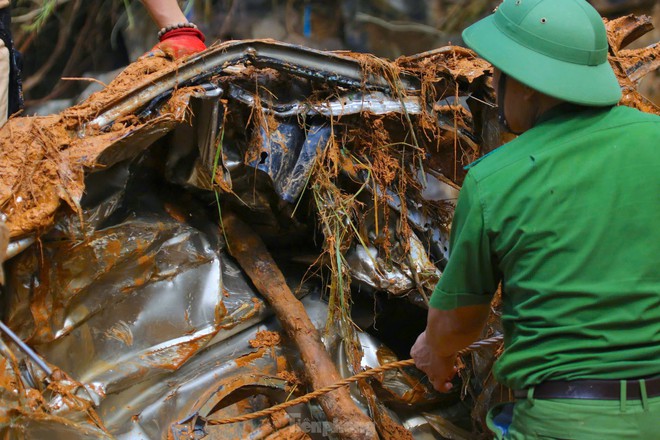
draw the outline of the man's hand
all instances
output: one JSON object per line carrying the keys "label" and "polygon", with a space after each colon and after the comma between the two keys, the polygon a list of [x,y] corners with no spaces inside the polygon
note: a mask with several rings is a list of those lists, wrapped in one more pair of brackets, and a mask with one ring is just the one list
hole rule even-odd
{"label": "man's hand", "polygon": [[455,375],[457,370],[455,365],[456,355],[451,355],[447,357],[443,357],[434,352],[426,339],[426,331],[420,334],[412,348],[410,353],[415,362],[417,368],[426,373],[431,383],[436,390],[440,392],[449,392],[452,388],[451,380]]}
{"label": "man's hand", "polygon": [[151,49],[150,54],[158,56],[159,55],[174,60],[200,52],[206,49],[204,33],[195,28],[181,28],[168,31],[160,37],[160,42]]}
{"label": "man's hand", "polygon": [[490,309],[488,304],[464,306],[449,310],[442,310],[430,307],[428,314],[426,330],[420,335],[411,350],[411,355],[415,361],[416,367],[426,373],[435,389],[441,392],[448,392],[452,387],[450,382],[456,372],[455,362],[458,351],[466,347],[478,338],[485,324]]}
{"label": "man's hand", "polygon": [[177,0],[141,0],[158,29],[172,29],[159,36],[160,42],[145,56],[159,56],[175,60],[204,50],[206,47],[204,43],[205,39],[203,33],[193,26],[189,27],[181,27],[180,24],[190,24],[180,7]]}

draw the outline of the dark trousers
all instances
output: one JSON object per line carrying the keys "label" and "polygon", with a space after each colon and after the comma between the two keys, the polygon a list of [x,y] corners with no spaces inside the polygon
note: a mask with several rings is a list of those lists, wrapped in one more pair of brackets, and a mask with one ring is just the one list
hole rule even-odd
{"label": "dark trousers", "polygon": [[10,26],[11,22],[11,11],[9,7],[0,9],[0,37],[9,51],[10,70],[8,94],[8,116],[20,110],[23,106],[23,100],[21,74],[21,57],[18,51],[14,47]]}

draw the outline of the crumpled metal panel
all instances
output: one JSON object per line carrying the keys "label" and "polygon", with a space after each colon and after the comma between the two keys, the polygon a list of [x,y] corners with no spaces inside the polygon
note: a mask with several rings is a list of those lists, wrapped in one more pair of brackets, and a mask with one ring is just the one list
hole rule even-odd
{"label": "crumpled metal panel", "polygon": [[[90,385],[100,401],[99,414],[112,434],[121,439],[188,438],[187,421],[195,414],[206,417],[225,417],[239,413],[224,413],[215,406],[241,387],[268,387],[284,400],[286,382],[276,377],[287,359],[296,359],[295,350],[285,345],[257,353],[248,343],[260,329],[279,330],[277,320],[273,318],[246,331],[242,330],[267,316],[267,309],[245,280],[240,269],[204,237],[200,231],[173,219],[154,216],[148,219],[134,219],[95,232],[83,241],[44,243],[44,250],[52,265],[52,280],[60,279],[59,288],[76,292],[62,322],[46,333],[51,338],[36,347],[45,358]],[[322,329],[327,315],[327,307],[316,294],[303,300],[306,309],[316,326]],[[375,367],[382,344],[362,334],[367,364]],[[208,434],[216,430],[217,438],[237,438],[249,429],[242,425],[233,427],[207,428]],[[260,421],[250,422],[249,432],[259,430]],[[342,349],[338,348],[337,356],[340,367],[347,365],[341,358]],[[34,258],[28,251],[19,258],[29,262]],[[62,438],[69,434],[68,428],[61,427]],[[78,428],[76,438],[86,438]]]}
{"label": "crumpled metal panel", "polygon": [[[209,177],[215,166],[221,167],[226,186],[233,189],[241,200],[252,208],[261,210],[264,217],[270,215],[273,202],[266,191],[255,191],[255,180],[262,176],[245,170],[253,167],[267,175],[278,197],[288,203],[295,204],[306,186],[316,159],[326,147],[333,130],[328,122],[320,121],[307,127],[301,125],[297,119],[279,118],[269,125],[270,130],[258,126],[261,145],[261,156],[248,164],[244,164],[244,156],[235,142],[223,141],[223,150],[218,163],[214,165],[211,156],[217,146],[222,121],[220,115],[224,112],[218,106],[218,91],[212,91],[192,104],[196,117],[194,136],[174,134],[169,162],[175,181],[205,189],[211,189]],[[417,236],[410,236],[408,245],[412,250],[411,257],[403,261],[396,259],[394,264],[384,262],[372,244],[365,249],[361,244],[356,246],[347,254],[347,262],[355,279],[375,289],[387,291],[397,296],[421,288],[432,289],[440,274],[438,267],[443,267],[448,253],[448,232],[446,222],[427,212],[409,201],[407,214],[412,225],[416,227]],[[421,200],[451,204],[457,196],[457,189],[430,171],[419,177],[422,183]],[[388,193],[388,199],[391,207],[398,211],[400,207],[398,194]],[[254,98],[244,90],[241,95],[246,104],[254,106]],[[368,101],[361,104],[363,109],[371,110]],[[250,111],[262,111],[255,107]],[[185,164],[195,164],[188,168]],[[368,206],[371,200],[365,200]],[[357,94],[353,99],[358,100]]]}
{"label": "crumpled metal panel", "polygon": [[[371,209],[366,209],[362,221],[364,229],[367,233],[368,243],[359,243],[347,251],[345,258],[353,278],[377,290],[386,291],[395,295],[407,294],[417,289],[424,288],[431,292],[439,278],[448,258],[449,238],[449,230],[446,219],[428,212],[412,198],[408,200],[406,213],[409,221],[416,232],[409,237],[407,245],[410,250],[407,258],[403,258],[401,249],[405,245],[399,240],[391,251],[391,255],[386,259],[381,251],[372,243],[376,241],[375,224],[375,216],[384,219],[383,213],[374,213],[372,204],[374,190],[368,182],[365,174],[360,174],[361,178],[365,180],[365,193],[369,195],[360,199]],[[424,201],[445,204],[449,209],[458,197],[458,188],[430,172],[424,173],[420,171],[419,178],[421,189],[418,197]],[[399,194],[388,190],[386,199],[389,206],[400,214],[401,204]],[[396,233],[397,219],[390,219],[389,228],[393,237]],[[376,190],[379,197],[384,195]]]}
{"label": "crumpled metal panel", "polygon": [[394,259],[397,263],[387,263],[380,254],[378,249],[371,244],[367,248],[359,244],[347,252],[345,257],[353,278],[377,290],[386,291],[395,295],[399,295],[411,292],[418,286],[432,287],[440,277],[440,270],[431,262],[422,242],[413,234],[408,241],[410,248],[410,256],[409,260]]}
{"label": "crumpled metal panel", "polygon": [[[215,342],[229,337],[262,317],[264,312],[263,301],[254,295],[238,267],[212,246],[200,232],[171,219],[130,220],[118,226],[99,231],[81,243],[70,242],[45,244],[43,250],[50,262],[46,277],[37,278],[40,286],[52,286],[44,295],[51,295],[56,308],[51,312],[46,303],[39,301],[40,292],[15,289],[22,298],[32,297],[31,310],[40,310],[47,319],[33,321],[31,342],[48,361],[59,366],[83,382],[91,384],[101,394],[115,392],[152,376],[176,369],[207,344],[220,332]],[[26,337],[31,318],[10,308],[9,323]],[[25,279],[35,276],[24,272],[17,277]]]}
{"label": "crumpled metal panel", "polygon": [[[210,47],[205,51],[187,58],[184,64],[178,65],[165,74],[156,82],[139,83],[132,93],[121,97],[99,110],[99,115],[90,123],[99,127],[106,126],[120,117],[136,111],[146,103],[168,94],[178,87],[201,83],[230,66],[248,62],[256,66],[272,67],[277,66],[279,70],[306,77],[344,86],[379,90],[390,90],[390,84],[383,76],[369,75],[365,84],[363,70],[358,60],[340,55],[273,41],[254,40],[230,41],[223,44]],[[400,78],[401,86],[407,90],[419,89],[419,82],[417,78],[402,74]]]}
{"label": "crumpled metal panel", "polygon": [[[396,113],[389,128],[406,137],[410,115],[426,114],[418,97],[390,97],[389,83],[379,76],[364,78],[357,60],[271,43],[227,44],[227,53],[212,48],[181,66],[181,77],[165,74],[156,84],[142,86],[102,111],[95,123],[103,124],[138,108],[145,123],[121,135],[99,159],[109,168],[87,175],[82,221],[74,215],[63,215],[51,233],[12,262],[8,322],[47,359],[86,384],[108,429],[122,439],[187,438],[204,434],[194,418],[224,417],[250,412],[237,404],[238,395],[251,389],[254,395],[268,395],[271,403],[285,399],[287,382],[276,376],[285,368],[300,372],[296,351],[284,344],[267,350],[249,348],[256,329],[251,326],[268,318],[270,311],[241,270],[226,253],[214,203],[220,197],[233,208],[246,210],[254,228],[267,240],[288,242],[290,255],[300,251],[294,238],[308,239],[315,231],[313,212],[295,216],[291,213],[307,184],[314,165],[334,134],[354,136],[351,127],[363,112],[373,115]],[[436,214],[456,197],[456,190],[435,169],[420,170],[419,185],[412,185],[406,193],[407,209],[402,208],[398,193],[375,194],[368,178],[347,167],[337,182],[339,192],[343,183],[365,184],[359,197],[360,237],[364,242],[349,249],[345,261],[353,279],[373,290],[395,294],[429,291],[439,276],[446,256],[447,219]],[[295,87],[275,81],[273,100],[265,103],[218,73],[226,67],[221,61],[232,63],[249,60],[251,64],[297,74]],[[417,378],[396,372],[379,385],[386,401],[408,407],[433,398]],[[197,87],[181,90],[176,108],[190,106],[190,124],[160,114],[160,107],[180,81]],[[304,100],[317,79],[347,88],[335,99]],[[262,425],[257,421],[230,427],[208,428],[211,438],[240,438]],[[388,255],[379,255],[379,233],[373,223],[374,215],[388,219],[393,247]],[[385,349],[376,339],[360,334],[367,365],[377,365]],[[325,322],[326,307],[317,296],[304,300],[319,329]],[[455,123],[437,114],[440,129],[464,137],[467,146],[473,142]],[[343,348],[334,334],[328,342],[345,374],[349,374]],[[404,209],[413,230],[404,244],[396,231]],[[374,214],[373,199],[386,200],[394,215]],[[405,90],[417,90],[415,79],[401,78]],[[273,318],[264,327],[278,328]],[[328,71],[340,64],[339,74]],[[304,296],[307,288],[293,290]],[[296,287],[303,276],[294,276]]]}
{"label": "crumpled metal panel", "polygon": [[[420,98],[415,96],[408,96],[400,98],[394,98],[383,93],[377,92],[354,93],[332,99],[315,102],[300,102],[296,101],[286,104],[276,104],[270,103],[262,110],[267,114],[271,114],[282,118],[300,115],[312,116],[319,115],[327,117],[339,117],[367,112],[376,115],[399,113],[412,115],[422,113],[423,108]],[[254,95],[239,87],[233,86],[229,90],[230,97],[251,107],[255,106],[255,100]]]}
{"label": "crumpled metal panel", "polygon": [[276,130],[266,133],[262,131],[263,140],[261,158],[249,164],[268,174],[273,181],[275,190],[282,199],[290,203],[295,203],[307,184],[309,177],[318,154],[324,150],[332,134],[332,129],[328,124],[314,125],[307,129],[301,128],[298,121],[279,124]]}
{"label": "crumpled metal panel", "polygon": [[[119,164],[90,178],[92,186],[85,199],[85,215],[82,225],[76,215],[64,215],[51,233],[12,261],[9,291],[8,323],[47,360],[86,384],[101,407],[109,427],[130,422],[133,413],[123,418],[116,410],[122,399],[117,393],[142,401],[170,384],[170,376],[207,347],[224,347],[235,356],[237,346],[219,344],[268,316],[270,311],[236,263],[224,251],[221,230],[203,214],[203,209],[182,193],[164,194],[149,184],[149,160],[144,160],[132,165]],[[216,358],[196,358],[190,371],[196,371],[207,362],[214,380],[219,380]],[[167,414],[172,402],[171,395],[155,406]],[[197,399],[208,388],[204,385],[190,390],[190,399]],[[308,291],[304,287],[296,291],[302,296]],[[126,412],[134,411],[136,406],[126,406]],[[111,395],[111,406],[103,403]],[[257,367],[256,371],[264,374],[265,368]]]}
{"label": "crumpled metal panel", "polygon": [[[297,120],[280,116],[281,112],[301,111],[306,103],[288,104],[289,111],[271,103],[264,111],[273,110],[277,118],[266,127],[256,127],[261,144],[261,155],[248,164],[244,164],[244,156],[235,142],[223,142],[223,150],[217,164],[213,164],[211,156],[217,146],[222,121],[219,115],[224,112],[218,108],[218,91],[212,91],[192,105],[196,119],[194,136],[175,136],[169,162],[172,166],[175,181],[210,190],[210,175],[215,166],[221,167],[226,186],[235,191],[241,200],[255,208],[270,212],[272,203],[264,191],[256,191],[253,179],[260,176],[246,171],[246,167],[255,168],[266,175],[279,198],[294,205],[306,186],[315,161],[326,147],[334,130],[330,123],[322,120],[306,127]],[[347,262],[355,279],[375,289],[398,295],[422,288],[431,289],[441,275],[438,267],[444,267],[448,253],[448,234],[447,221],[431,214],[410,200],[408,204],[407,216],[419,236],[410,236],[408,245],[413,253],[404,262],[397,258],[394,264],[384,262],[373,245],[357,245],[347,254]],[[419,176],[422,187],[419,197],[423,200],[450,205],[456,200],[458,190],[439,174],[431,170]],[[255,106],[253,95],[237,87],[230,87],[230,96],[251,107],[251,111],[263,111]],[[400,203],[398,194],[389,192],[386,199],[392,208],[399,212]],[[357,94],[349,98],[360,103],[360,110],[371,111],[374,104],[360,99]],[[345,99],[337,101],[341,106],[345,103]],[[186,163],[194,163],[193,167],[186,167]],[[373,189],[367,184],[367,192]],[[193,160],[184,157],[198,157]]]}
{"label": "crumpled metal panel", "polygon": [[72,423],[66,419],[54,417],[45,417],[42,419],[31,419],[22,416],[18,416],[13,419],[14,428],[0,429],[0,434],[6,439],[11,440],[15,439],[36,440],[108,440],[114,438],[100,430],[95,430],[91,428],[82,426]]}
{"label": "crumpled metal panel", "polygon": [[[198,415],[205,418],[221,418],[238,415],[230,398],[232,394],[238,394],[243,390],[254,389],[253,395],[258,395],[266,389],[272,398],[285,400],[289,393],[286,381],[276,375],[288,364],[287,359],[296,359],[296,350],[286,343],[265,349],[251,347],[249,341],[254,340],[259,330],[282,331],[278,321],[273,317],[236,335],[231,339],[231,343],[217,344],[202,352],[190,363],[169,375],[165,380],[151,380],[105,400],[99,411],[110,428],[121,439],[147,439],[162,438],[169,432],[173,434],[175,439],[184,439],[182,426],[189,425],[191,417]],[[227,426],[207,427],[206,431],[211,438],[243,438],[246,432],[252,432],[262,425],[261,419]],[[316,327],[323,327],[327,314],[327,307],[316,294],[301,299]],[[140,416],[131,418],[132,413]]]}
{"label": "crumpled metal panel", "polygon": [[[225,108],[221,106],[220,98],[223,91],[219,86],[212,84],[205,84],[204,92],[200,92],[190,101],[193,117],[190,127],[179,127],[175,134],[176,140],[172,142],[173,146],[168,152],[166,174],[169,180],[187,186],[207,190],[213,190],[212,177],[218,143],[218,134],[222,128],[222,120]],[[226,188],[231,188],[231,181],[228,173],[223,174],[229,179],[225,182]],[[223,160],[220,156],[219,166],[223,167]]]}
{"label": "crumpled metal panel", "polygon": [[33,367],[28,359],[19,360],[20,352],[13,353],[10,347],[0,339],[0,435],[7,439],[14,439],[97,440],[113,438],[97,423],[98,419],[93,417],[92,401],[86,389],[79,384],[64,377],[57,371],[58,378],[56,382],[47,384]]}

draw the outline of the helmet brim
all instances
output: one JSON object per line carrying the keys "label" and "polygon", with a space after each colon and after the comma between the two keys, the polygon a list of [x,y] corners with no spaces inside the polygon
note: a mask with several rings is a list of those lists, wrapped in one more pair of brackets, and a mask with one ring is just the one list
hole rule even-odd
{"label": "helmet brim", "polygon": [[521,45],[498,30],[494,21],[494,16],[490,15],[464,30],[462,35],[465,43],[479,55],[503,72],[524,84],[547,95],[573,103],[591,106],[606,106],[618,103],[622,95],[621,88],[611,67],[608,62],[595,66],[581,65],[554,59]]}

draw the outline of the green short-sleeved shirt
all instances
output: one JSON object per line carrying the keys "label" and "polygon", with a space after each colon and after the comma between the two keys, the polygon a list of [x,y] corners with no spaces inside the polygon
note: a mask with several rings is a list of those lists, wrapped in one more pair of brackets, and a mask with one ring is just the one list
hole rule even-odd
{"label": "green short-sleeved shirt", "polygon": [[466,178],[458,200],[451,236],[449,261],[431,299],[432,307],[446,310],[461,306],[488,303],[499,282],[503,282],[503,321],[506,349],[496,365],[495,374],[501,382],[517,390],[548,380],[571,380],[587,378],[622,379],[660,375],[660,117],[624,107],[575,111],[554,111],[534,128],[473,164]]}

